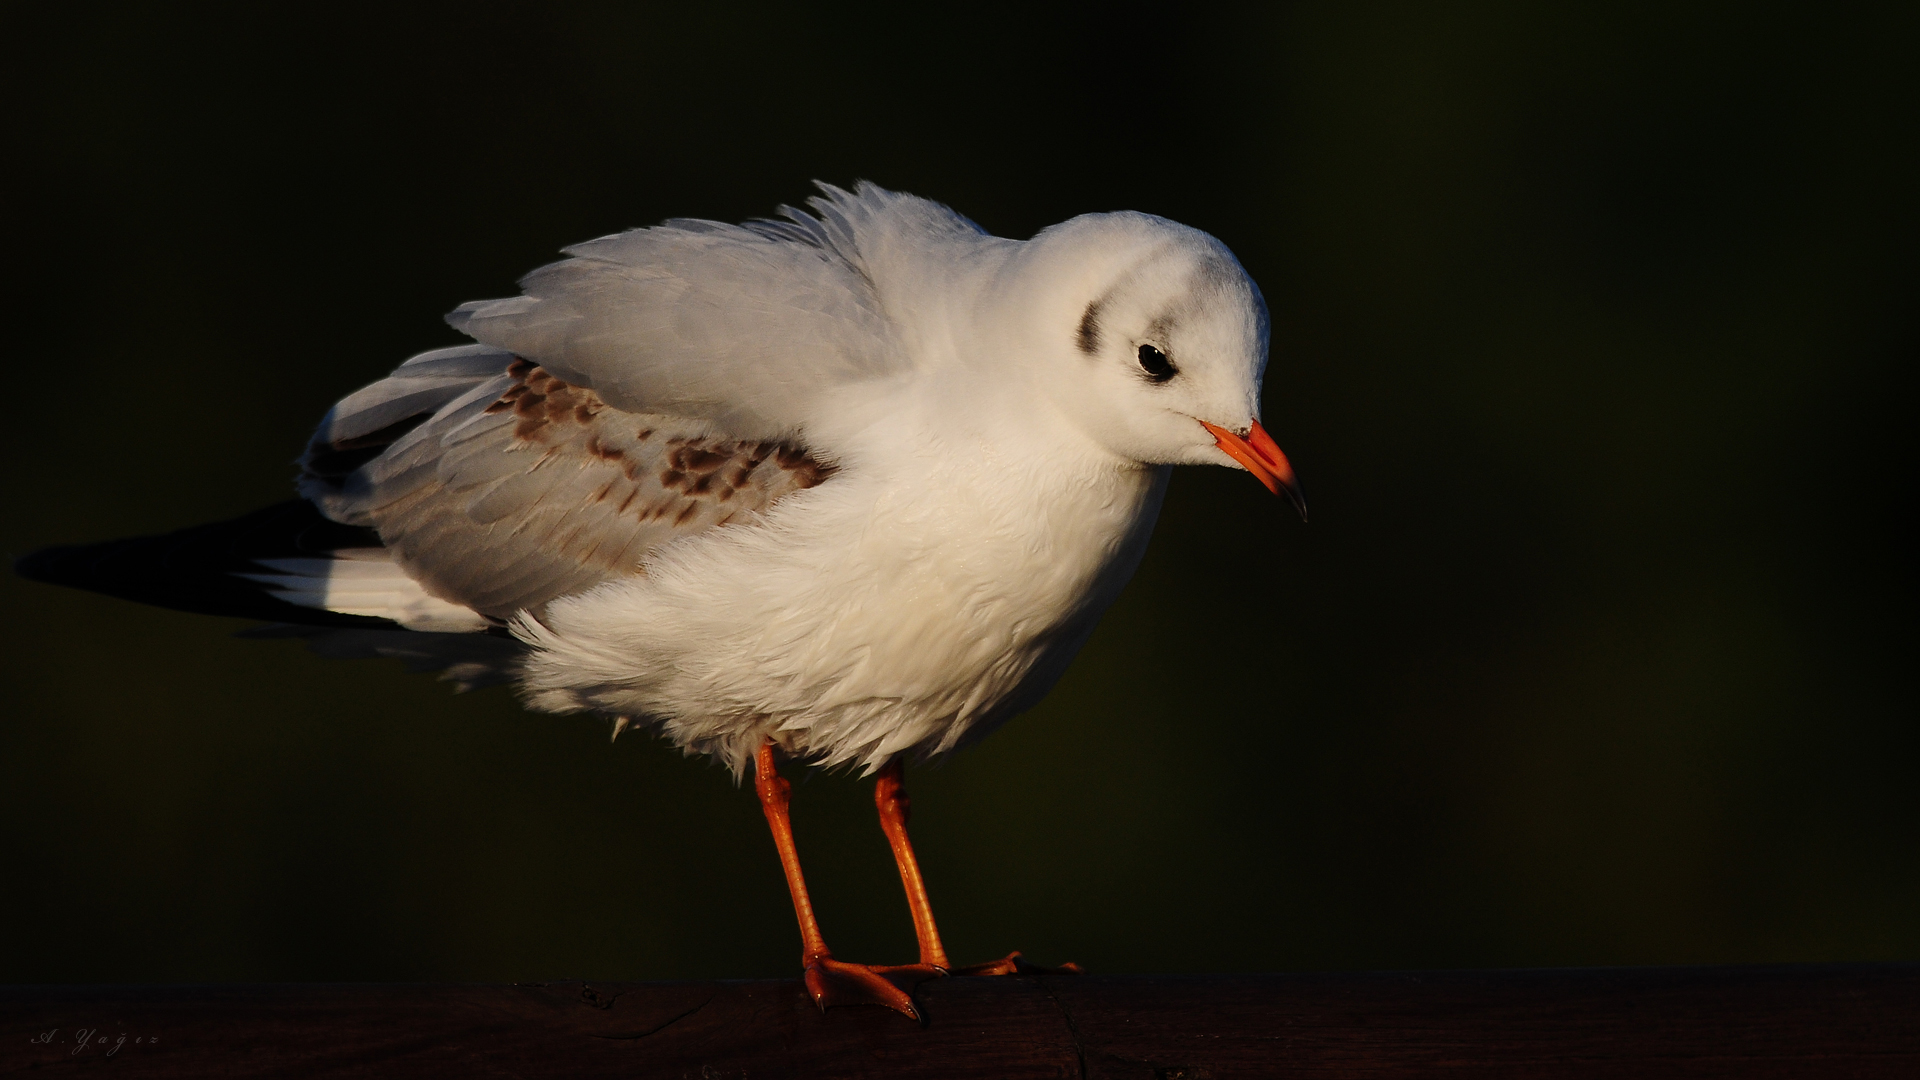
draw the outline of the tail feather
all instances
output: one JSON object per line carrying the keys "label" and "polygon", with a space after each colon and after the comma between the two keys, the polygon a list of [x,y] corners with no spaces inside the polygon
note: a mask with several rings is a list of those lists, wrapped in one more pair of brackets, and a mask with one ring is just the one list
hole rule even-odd
{"label": "tail feather", "polygon": [[339,627],[396,627],[394,620],[301,606],[280,598],[267,584],[241,575],[257,574],[264,560],[328,556],[340,549],[382,547],[374,530],[331,522],[306,500],[291,500],[227,521],[184,529],[168,534],[49,548],[21,558],[15,564],[16,573],[27,579],[72,587],[175,610],[292,624]]}
{"label": "tail feather", "polygon": [[297,626],[278,624],[242,631],[239,636],[252,639],[300,638],[315,655],[335,659],[385,658],[402,660],[409,670],[418,673],[437,672],[441,680],[453,683],[457,693],[512,682],[527,647],[505,633],[457,633],[423,632],[398,629]]}

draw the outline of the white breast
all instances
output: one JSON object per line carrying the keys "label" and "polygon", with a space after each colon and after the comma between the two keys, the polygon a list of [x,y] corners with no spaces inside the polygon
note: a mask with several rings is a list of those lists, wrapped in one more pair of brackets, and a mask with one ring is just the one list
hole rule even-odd
{"label": "white breast", "polygon": [[929,444],[923,453],[893,454],[883,463],[852,463],[830,482],[782,499],[759,522],[719,529],[664,549],[642,575],[554,602],[537,622],[524,618],[515,630],[536,646],[524,679],[534,707],[557,712],[592,710],[653,720],[678,745],[722,757],[739,771],[769,736],[796,755],[875,767],[899,752],[941,753],[1034,703],[1054,682],[1138,563],[1163,494],[1168,470],[1125,467],[1108,459],[1022,469],[981,446],[975,454]]}

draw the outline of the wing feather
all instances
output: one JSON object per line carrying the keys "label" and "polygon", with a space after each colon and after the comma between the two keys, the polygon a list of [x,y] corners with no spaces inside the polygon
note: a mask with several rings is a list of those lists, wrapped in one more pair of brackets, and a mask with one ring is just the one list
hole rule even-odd
{"label": "wing feather", "polygon": [[675,539],[752,517],[781,497],[823,481],[833,468],[807,449],[804,419],[850,382],[883,379],[908,369],[872,272],[900,235],[912,235],[921,255],[927,241],[981,239],[979,227],[940,205],[861,183],[853,193],[825,185],[806,211],[782,208],[785,219],[735,224],[679,219],[568,248],[569,258],[528,274],[521,297],[463,305],[448,320],[480,343],[417,355],[385,379],[344,398],[322,424],[303,460],[302,491],[333,521],[375,529],[394,562],[430,595],[498,620],[643,568],[650,552]]}
{"label": "wing feather", "polygon": [[869,265],[885,251],[892,232],[910,230],[920,241],[983,236],[977,226],[939,204],[861,183],[853,193],[825,185],[808,212],[782,207],[787,220],[735,224],[679,219],[566,248],[571,258],[536,270],[521,281],[524,296],[465,304],[449,316],[449,323],[484,343],[523,355],[575,386],[592,388],[604,402],[623,410],[711,420],[740,438],[795,438],[826,395],[849,383],[883,378],[908,368]]}
{"label": "wing feather", "polygon": [[[612,408],[593,390],[571,384],[530,362],[488,349],[492,368],[477,362],[461,372],[466,384],[441,386],[436,398],[419,387],[369,388],[344,400],[321,431],[338,433],[342,441],[311,445],[307,462],[329,462],[350,451],[345,445],[411,423],[384,451],[347,473],[308,470],[301,490],[335,520],[373,527],[394,563],[432,596],[497,619],[618,577],[643,571],[645,558],[663,543],[752,517],[780,498],[823,481],[833,470],[796,443],[728,438],[707,421]],[[432,416],[394,418],[391,402],[438,403]],[[424,382],[434,377],[405,364],[388,381]],[[367,421],[347,410],[350,403],[384,413]]]}

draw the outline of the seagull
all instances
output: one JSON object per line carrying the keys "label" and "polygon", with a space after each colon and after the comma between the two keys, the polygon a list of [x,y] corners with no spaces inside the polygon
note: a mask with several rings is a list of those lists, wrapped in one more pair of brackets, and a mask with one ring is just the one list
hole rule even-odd
{"label": "seagull", "polygon": [[[606,717],[615,736],[637,726],[753,778],[796,908],[806,988],[818,1006],[877,1003],[918,1019],[911,989],[929,977],[1035,971],[1018,954],[967,968],[948,963],[910,839],[904,763],[938,758],[988,734],[1049,691],[1140,562],[1174,464],[1242,468],[1306,516],[1294,469],[1258,420],[1270,328],[1262,293],[1226,246],[1208,234],[1144,212],[1087,213],[1020,241],[996,237],[939,203],[862,182],[739,225],[680,218],[582,243],[521,280],[521,296],[463,304],[446,319],[472,343],[423,353],[332,407],[301,457],[297,499],[229,521],[163,535],[47,549],[19,561],[21,575],[183,610],[266,619],[262,634],[298,634],[324,655],[398,657],[466,686],[511,681],[534,711]],[[874,800],[901,877],[920,947],[917,964],[868,966],[834,959],[812,908],[794,841],[781,760],[876,775]]]}

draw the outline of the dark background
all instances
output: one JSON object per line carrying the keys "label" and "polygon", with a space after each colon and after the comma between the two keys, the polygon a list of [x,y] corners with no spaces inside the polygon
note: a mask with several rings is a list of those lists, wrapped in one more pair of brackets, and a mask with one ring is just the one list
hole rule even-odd
{"label": "dark background", "polygon": [[[304,435],[332,401],[419,350],[458,341],[439,316],[462,300],[500,296],[564,244],[677,215],[739,220],[807,196],[809,179],[869,179],[943,201],[1015,238],[1086,210],[1145,209],[1215,232],[1243,258],[1276,312],[1264,415],[1312,496],[1307,527],[1242,473],[1182,470],[1142,571],[1051,699],[976,749],[910,776],[921,856],[956,960],[1026,952],[1107,972],[1920,958],[1920,752],[1914,679],[1915,60],[1920,7],[1607,2],[1188,6],[1151,15],[1110,8],[483,4],[263,7],[11,5],[5,12],[8,365],[4,551],[192,525],[284,499]],[[234,640],[241,625],[7,579],[0,741],[0,981],[647,978],[792,974],[798,937],[757,804],[720,770],[641,735],[609,747],[601,724],[523,713],[503,690],[459,696],[390,662],[324,662],[294,643]],[[911,929],[862,781],[819,775],[796,788],[799,837],[829,938],[843,959],[909,960]]]}

